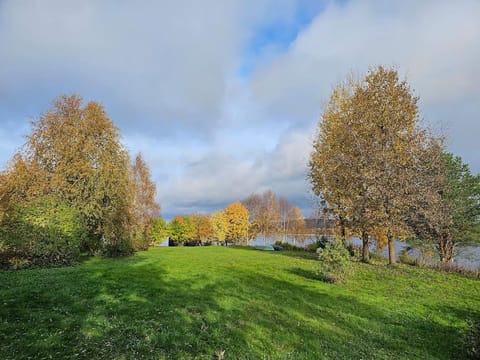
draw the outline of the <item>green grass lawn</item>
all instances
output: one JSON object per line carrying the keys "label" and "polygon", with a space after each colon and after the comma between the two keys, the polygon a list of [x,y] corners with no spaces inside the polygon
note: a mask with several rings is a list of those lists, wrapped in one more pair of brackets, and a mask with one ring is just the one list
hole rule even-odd
{"label": "green grass lawn", "polygon": [[317,260],[287,252],[271,252],[219,247],[199,248],[169,248],[153,249],[125,259],[91,259],[78,266],[70,268],[27,270],[0,273],[0,359],[82,358],[87,359],[193,358],[216,359],[216,353],[223,351],[226,359],[246,358],[253,359],[362,359],[427,358],[447,359],[467,357],[462,344],[467,318],[480,317],[480,280],[404,266],[392,267],[355,263],[356,272],[346,285],[325,284],[315,278]]}

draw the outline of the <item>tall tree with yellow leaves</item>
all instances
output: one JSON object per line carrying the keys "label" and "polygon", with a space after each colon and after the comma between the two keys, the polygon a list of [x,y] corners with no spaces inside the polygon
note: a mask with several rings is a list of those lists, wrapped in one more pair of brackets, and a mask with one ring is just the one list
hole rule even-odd
{"label": "tall tree with yellow leaves", "polygon": [[156,185],[151,179],[151,175],[150,170],[145,162],[141,153],[138,153],[131,167],[134,185],[133,209],[134,219],[134,245],[136,249],[145,250],[149,247],[153,240],[150,235],[153,225],[154,220],[160,216],[160,205],[155,201],[156,193]]}
{"label": "tall tree with yellow leaves", "polygon": [[218,211],[213,213],[210,217],[210,221],[212,229],[212,235],[214,239],[220,243],[223,243],[225,240],[227,235],[229,224],[228,220],[225,215],[225,211]]}
{"label": "tall tree with yellow leaves", "polygon": [[249,214],[247,208],[239,202],[234,202],[226,207],[224,211],[228,224],[228,226],[225,240],[227,241],[225,242],[238,243],[247,241],[248,227],[248,222]]}
{"label": "tall tree with yellow leaves", "polygon": [[[38,120],[32,122],[32,132],[29,136],[22,156],[16,158],[13,168],[21,171],[15,176],[25,187],[21,189],[17,188],[22,193],[14,196],[55,195],[79,212],[89,236],[90,241],[83,244],[85,250],[97,250],[101,248],[112,255],[131,251],[132,199],[133,201],[132,180],[130,173],[128,153],[121,144],[119,132],[101,105],[95,102],[89,102],[82,107],[82,97],[74,96],[61,96],[55,99],[50,110],[40,116]],[[21,173],[27,177],[22,178]]]}
{"label": "tall tree with yellow leaves", "polygon": [[412,93],[406,81],[400,80],[397,71],[379,66],[368,73],[363,81],[350,81],[337,87],[333,92],[319,125],[319,131],[310,160],[310,177],[315,193],[322,196],[333,209],[339,218],[347,219],[348,225],[357,233],[361,235],[363,242],[363,259],[368,261],[368,244],[369,234],[380,228],[384,230],[388,239],[389,259],[390,264],[396,263],[395,246],[395,239],[405,235],[408,230],[406,223],[406,214],[411,207],[415,206],[416,198],[422,194],[417,193],[415,176],[423,153],[421,149],[427,138],[426,134],[418,126],[418,99]]}
{"label": "tall tree with yellow leaves", "polygon": [[367,157],[369,155],[365,151],[366,141],[356,134],[352,133],[352,128],[356,122],[353,116],[353,96],[360,84],[352,78],[340,84],[334,89],[322,115],[318,127],[318,133],[311,156],[309,164],[309,175],[314,193],[320,196],[328,208],[329,212],[336,216],[343,241],[346,242],[347,227],[361,236],[363,244],[363,260],[368,261],[369,234],[374,226],[374,222],[371,199],[368,197],[375,174],[369,172]]}

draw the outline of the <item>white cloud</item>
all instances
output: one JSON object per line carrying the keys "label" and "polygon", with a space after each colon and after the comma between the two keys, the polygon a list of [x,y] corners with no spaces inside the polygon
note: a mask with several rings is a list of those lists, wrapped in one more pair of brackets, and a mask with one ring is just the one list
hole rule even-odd
{"label": "white cloud", "polygon": [[306,181],[306,164],[311,148],[311,128],[284,133],[280,138],[278,145],[270,151],[258,151],[256,156],[243,157],[233,154],[232,148],[226,153],[211,151],[202,154],[188,164],[185,173],[172,176],[159,188],[159,198],[171,212],[189,212],[195,210],[220,208],[231,202],[242,199],[254,192],[260,192],[270,188],[279,194],[305,205],[308,193],[308,185]]}
{"label": "white cloud", "polygon": [[[171,122],[194,123],[218,118],[218,109],[223,97],[226,75],[236,60],[236,54],[241,35],[238,23],[234,21],[237,4],[225,2],[152,2],[148,3],[83,1],[79,2],[51,1],[11,1],[3,4],[0,25],[0,50],[2,54],[0,76],[3,80],[0,91],[14,96],[24,94],[30,88],[34,90],[46,89],[48,99],[59,91],[81,91],[100,99],[115,112],[125,114],[129,120],[122,119],[121,124],[125,129],[143,125],[154,126],[156,121],[166,128]],[[133,117],[136,111],[139,118]]]}
{"label": "white cloud", "polygon": [[[0,12],[0,73],[0,93],[7,95],[0,101],[4,107],[14,105],[24,110],[28,95],[35,95],[44,103],[60,92],[80,92],[104,102],[113,113],[117,114],[122,127],[129,130],[135,128],[144,130],[153,128],[162,136],[161,130],[166,131],[179,125],[195,126],[197,131],[209,131],[219,119],[228,80],[235,74],[243,47],[258,23],[286,17],[296,6],[296,0],[285,1],[272,7],[274,0],[263,0],[254,2],[213,0],[199,1],[157,1],[127,2],[86,0],[79,2],[58,0],[2,1]],[[17,97],[22,97],[23,101],[12,101]]]}
{"label": "white cloud", "polygon": [[[461,134],[466,134],[476,127],[478,113],[462,112],[465,104],[479,103],[480,95],[478,84],[480,80],[480,3],[476,1],[467,0],[454,2],[448,1],[406,1],[384,4],[374,1],[356,1],[342,5],[331,3],[292,44],[289,51],[258,69],[251,81],[252,97],[270,112],[270,118],[297,119],[308,122],[318,116],[322,99],[327,99],[332,85],[344,78],[349,71],[364,73],[370,65],[383,64],[397,66],[402,74],[406,75],[412,86],[421,97],[421,104],[427,118],[434,114],[430,109],[447,104],[461,116],[465,117]],[[461,141],[456,131],[454,142]],[[440,121],[446,120],[437,112]],[[475,167],[480,170],[480,162]]]}
{"label": "white cloud", "polygon": [[[132,153],[141,150],[151,166],[165,214],[208,210],[268,188],[308,206],[308,185],[305,178],[311,139],[323,103],[328,97],[332,86],[352,70],[363,74],[369,66],[378,64],[395,65],[421,97],[421,107],[427,122],[441,121],[451,134],[450,148],[468,160],[476,172],[480,170],[480,152],[477,145],[480,108],[480,3],[476,0],[379,2],[372,0],[344,2],[330,1],[288,47],[267,36],[264,47],[248,53],[248,43],[258,30],[272,25],[296,26],[299,0],[257,0],[155,1],[129,2],[84,0],[80,2],[57,0],[4,0],[0,5],[0,137],[3,160],[21,143],[30,116],[46,110],[51,99],[61,93],[77,92],[103,103],[124,134],[126,143]],[[238,76],[239,69],[246,63],[254,70],[251,74]]]}

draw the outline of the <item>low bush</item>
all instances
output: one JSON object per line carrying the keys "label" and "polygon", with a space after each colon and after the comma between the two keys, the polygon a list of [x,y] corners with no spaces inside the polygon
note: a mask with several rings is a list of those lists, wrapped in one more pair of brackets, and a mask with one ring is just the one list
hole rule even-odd
{"label": "low bush", "polygon": [[319,268],[319,275],[323,281],[334,283],[341,283],[345,282],[352,269],[351,257],[349,252],[345,247],[341,241],[336,241],[332,242],[328,242],[323,249],[318,247],[318,258],[320,263]]}
{"label": "low bush", "polygon": [[369,262],[373,264],[386,264],[387,262],[387,260],[385,256],[376,252],[370,252],[369,257]]}
{"label": "low bush", "polygon": [[47,266],[70,265],[76,262],[80,254],[80,245],[85,233],[78,213],[73,209],[53,196],[47,196],[17,207],[4,217],[0,230],[0,241],[2,245],[0,260],[2,266],[15,269],[32,266]]}
{"label": "low bush", "polygon": [[405,250],[402,250],[399,256],[399,259],[402,264],[404,264],[412,266],[417,266],[418,264],[417,260],[408,253],[408,249],[403,249]]}
{"label": "low bush", "polygon": [[359,245],[349,244],[347,247],[347,249],[350,254],[350,256],[355,258],[356,259],[360,259],[361,257],[362,251],[362,247]]}
{"label": "low bush", "polygon": [[186,246],[201,246],[202,244],[203,243],[199,240],[186,240],[188,241],[184,241],[183,245]]}
{"label": "low bush", "polygon": [[314,253],[316,252],[318,248],[315,243],[313,243],[306,245],[305,248],[306,251]]}
{"label": "low bush", "polygon": [[479,278],[480,278],[480,267],[473,269],[467,268],[457,264],[453,263],[439,263],[435,264],[426,264],[422,267],[428,268],[439,271],[449,273],[456,273],[461,274],[468,277]]}
{"label": "low bush", "polygon": [[286,242],[276,241],[274,244],[274,245],[279,246],[283,248],[283,250],[296,251],[303,251],[307,250],[303,247],[300,247]]}
{"label": "low bush", "polygon": [[168,241],[168,246],[171,247],[175,247],[180,245],[182,244],[178,241],[174,240],[173,241],[170,237]]}
{"label": "low bush", "polygon": [[136,231],[135,231],[131,234],[132,236],[132,246],[135,251],[143,251],[148,250],[152,242],[150,235],[148,232],[142,231],[141,229]]}
{"label": "low bush", "polygon": [[316,252],[318,248],[319,249],[324,249],[325,247],[329,242],[328,238],[326,236],[322,235],[321,237],[317,237],[316,241],[306,246],[306,250],[312,252]]}
{"label": "low bush", "polygon": [[132,241],[126,238],[124,239],[117,239],[108,241],[104,240],[102,248],[102,255],[108,257],[121,257],[128,256],[134,253],[134,249],[132,245]]}

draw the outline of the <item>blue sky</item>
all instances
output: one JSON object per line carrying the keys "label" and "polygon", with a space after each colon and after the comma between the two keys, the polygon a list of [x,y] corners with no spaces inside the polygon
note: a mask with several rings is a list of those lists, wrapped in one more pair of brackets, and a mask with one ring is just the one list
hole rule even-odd
{"label": "blue sky", "polygon": [[270,188],[301,206],[307,216],[312,212],[315,203],[306,179],[306,166],[317,121],[333,85],[350,73],[364,74],[372,64],[395,65],[419,96],[422,120],[447,136],[449,149],[464,158],[475,172],[480,171],[480,150],[477,139],[480,132],[480,4],[477,0],[447,1],[439,0],[383,2],[371,0],[353,1],[276,0],[126,1],[2,0],[0,4],[0,164],[4,165],[21,144],[29,130],[29,121],[48,109],[53,97],[63,93],[78,93],[86,99],[101,102],[121,131],[124,143],[132,155],[141,150],[151,166],[164,216],[168,218],[178,213],[209,212],[248,195]]}
{"label": "blue sky", "polygon": [[[328,1],[299,0],[287,18],[283,17],[278,17],[257,25],[244,47],[244,50],[241,56],[241,64],[238,70],[238,77],[247,79],[255,69],[255,66],[264,61],[265,53],[273,52],[277,54],[286,52],[291,44],[294,42],[297,37],[328,4]],[[337,1],[338,5],[342,3]]]}

